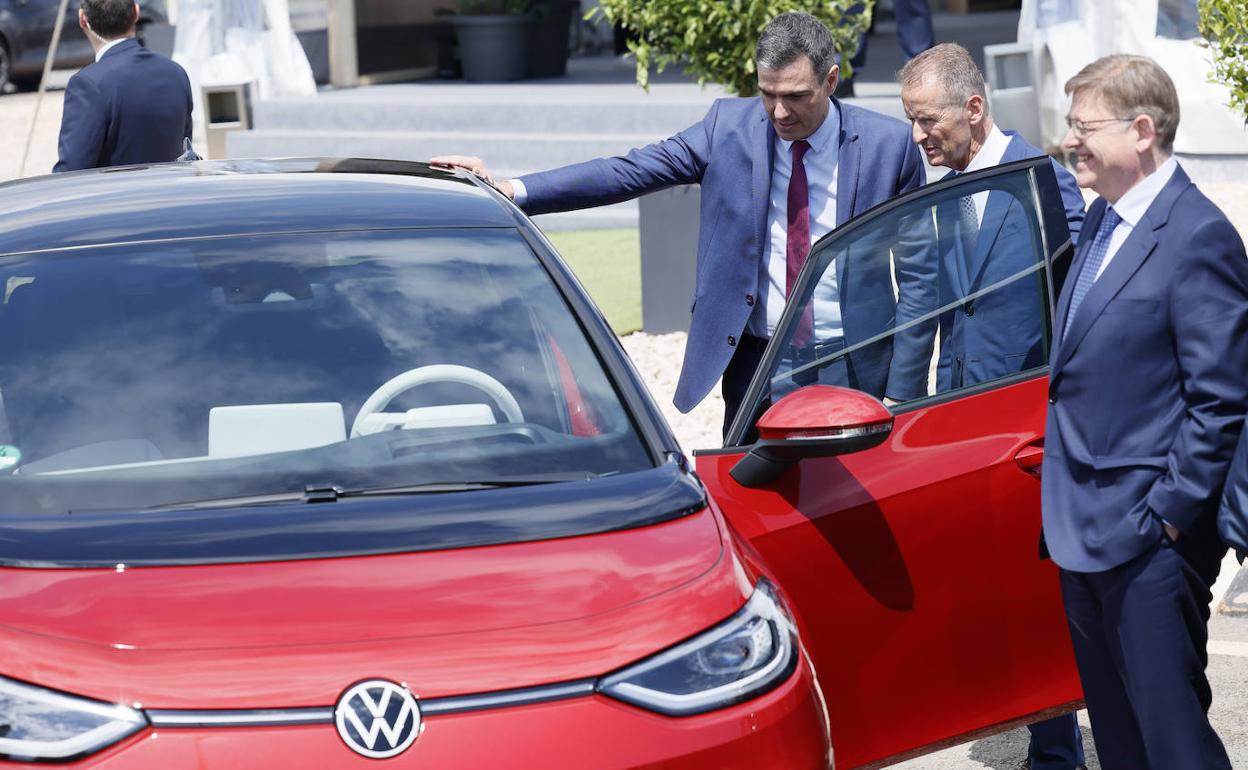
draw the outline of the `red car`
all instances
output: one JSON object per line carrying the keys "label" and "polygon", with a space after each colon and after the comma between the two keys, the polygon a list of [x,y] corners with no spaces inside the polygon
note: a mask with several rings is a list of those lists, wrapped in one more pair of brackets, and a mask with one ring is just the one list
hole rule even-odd
{"label": "red car", "polygon": [[400,767],[865,767],[1075,707],[1080,696],[1052,565],[1039,559],[1038,462],[1046,397],[1043,364],[959,390],[937,391],[941,307],[929,307],[933,368],[928,396],[896,406],[819,380],[854,359],[854,350],[791,345],[807,305],[818,319],[837,265],[851,259],[890,260],[899,248],[937,251],[940,206],[980,190],[1007,194],[1027,226],[1011,257],[1030,265],[957,301],[965,306],[1007,286],[1030,285],[1045,330],[1055,294],[1049,268],[1070,253],[1064,215],[1048,161],[1028,161],[935,185],[879,207],[819,242],[727,447],[701,454],[695,475],[606,324],[540,232],[511,204],[473,178],[394,161],[315,160],[204,162],[74,173],[0,185],[0,766],[53,761],[91,768],[364,767],[379,759]]}

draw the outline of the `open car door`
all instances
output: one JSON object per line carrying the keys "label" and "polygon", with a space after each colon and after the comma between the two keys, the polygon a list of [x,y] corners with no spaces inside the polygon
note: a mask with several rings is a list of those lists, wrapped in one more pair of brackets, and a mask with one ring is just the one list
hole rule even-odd
{"label": "open car door", "polygon": [[[1069,262],[1072,246],[1054,172],[1047,157],[1019,162],[940,182],[887,202],[837,229],[815,245],[723,449],[697,453],[697,470],[732,527],[751,545],[756,568],[773,578],[794,606],[826,700],[838,769],[874,765],[1078,707],[1081,695],[1060,597],[1057,567],[1040,557],[1040,466],[1047,401],[1047,366],[1056,288],[1053,275]],[[967,217],[964,197],[976,201],[979,221]]]}

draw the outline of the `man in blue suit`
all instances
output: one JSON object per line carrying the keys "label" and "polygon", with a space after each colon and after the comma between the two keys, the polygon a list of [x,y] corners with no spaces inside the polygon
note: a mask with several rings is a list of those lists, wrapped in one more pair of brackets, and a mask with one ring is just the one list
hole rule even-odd
{"label": "man in blue suit", "polygon": [[[925,169],[903,122],[832,99],[839,73],[830,32],[810,14],[786,12],[769,23],[758,40],[756,59],[761,97],[719,99],[699,123],[666,140],[630,151],[626,156],[594,160],[498,183],[530,215],[590,207],[622,201],[678,184],[701,184],[701,217],[691,326],[674,404],[685,413],[698,404],[722,375],[728,429],[782,311],[799,268],[815,240],[856,214],[923,183]],[[887,269],[860,274],[848,269],[840,293],[840,318],[818,320],[823,355],[832,347],[850,347],[923,315],[933,308],[935,267],[924,248],[896,258],[897,296]],[[919,326],[863,347],[848,355],[848,384],[883,398],[901,400],[926,395],[931,341]],[[489,178],[484,164],[477,158],[445,155],[432,163],[463,166]]]}
{"label": "man in blue suit", "polygon": [[[1044,365],[1042,313],[1019,311],[1035,301],[1035,251],[1031,245],[1030,228],[1022,205],[1011,195],[999,191],[970,196],[939,207],[937,216],[940,234],[939,307],[953,307],[940,315],[940,348],[936,392],[966,387]],[[911,121],[913,138],[933,166],[947,167],[951,176],[1045,154],[1012,131],[1003,131],[993,123],[982,73],[965,47],[952,43],[943,43],[918,54],[898,74],[904,110]],[[1079,727],[1073,714],[1030,725],[1031,738],[1024,766],[1033,770],[1075,770],[1085,763]],[[1076,242],[1084,219],[1084,201],[1073,174],[1054,161],[1072,240]],[[998,287],[979,296],[982,289]]]}
{"label": "man in blue suit", "polygon": [[66,89],[59,143],[59,157],[54,172],[131,164],[173,161],[184,152],[184,140],[191,136],[192,95],[188,77],[180,65],[141,46],[134,37],[139,8],[132,0],[82,0],[78,21],[96,52],[96,61],[71,77]]}
{"label": "man in blue suit", "polygon": [[[1034,302],[1036,277],[1025,275],[1035,267],[1025,207],[1007,192],[986,192],[945,203],[937,211],[941,239],[938,305],[943,308],[965,300],[943,313],[940,320],[940,352],[936,390],[942,392],[1004,377],[1047,363],[1042,338],[1043,313],[1018,313],[1021,303]],[[982,73],[967,50],[956,43],[943,43],[916,56],[898,74],[903,104],[912,126],[912,136],[932,165],[951,169],[945,178],[1045,154],[1013,131],[998,129],[991,114]],[[1065,207],[1072,241],[1077,242],[1084,216],[1084,200],[1073,175],[1054,160],[1053,165]]]}
{"label": "man in blue suit", "polygon": [[1059,568],[1066,613],[1101,764],[1107,770],[1229,769],[1227,754],[1206,716],[1213,697],[1205,673],[1210,593],[1226,548],[1217,538],[1215,512],[1248,402],[1248,264],[1241,238],[1226,218],[1193,184],[1171,155],[1180,109],[1173,83],[1157,63],[1140,56],[1114,55],[1092,62],[1065,85],[1073,100],[1064,145],[1075,153],[1077,182],[1101,195],[1090,207],[1083,235],[1057,303],[1042,484],[1045,544]]}

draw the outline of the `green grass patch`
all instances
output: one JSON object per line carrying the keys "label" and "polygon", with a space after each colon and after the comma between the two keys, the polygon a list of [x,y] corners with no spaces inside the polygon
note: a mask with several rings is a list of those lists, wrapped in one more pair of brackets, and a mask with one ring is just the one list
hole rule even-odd
{"label": "green grass patch", "polygon": [[552,232],[547,235],[596,303],[617,335],[621,335],[640,330],[642,326],[639,232],[635,229],[602,229]]}

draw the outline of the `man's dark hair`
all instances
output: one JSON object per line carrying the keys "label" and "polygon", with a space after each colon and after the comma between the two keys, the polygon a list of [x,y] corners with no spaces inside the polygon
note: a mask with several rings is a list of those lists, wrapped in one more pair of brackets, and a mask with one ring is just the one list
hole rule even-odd
{"label": "man's dark hair", "polygon": [[106,40],[118,38],[126,35],[133,29],[135,21],[134,9],[135,5],[134,0],[82,0],[81,6],[86,16],[87,21],[93,31]]}
{"label": "man's dark hair", "polygon": [[812,15],[800,12],[787,12],[776,17],[764,29],[757,42],[755,60],[756,70],[778,70],[788,66],[800,56],[805,56],[812,64],[816,77],[821,80],[826,77],[836,58],[835,50],[831,34],[823,22]]}

